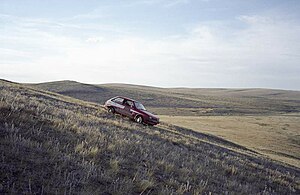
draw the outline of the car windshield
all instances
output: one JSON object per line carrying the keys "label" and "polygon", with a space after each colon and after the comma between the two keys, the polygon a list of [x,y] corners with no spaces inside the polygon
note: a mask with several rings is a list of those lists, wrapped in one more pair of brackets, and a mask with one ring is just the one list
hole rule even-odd
{"label": "car windshield", "polygon": [[137,102],[135,102],[135,105],[137,109],[142,110],[146,110],[146,109],[141,103]]}

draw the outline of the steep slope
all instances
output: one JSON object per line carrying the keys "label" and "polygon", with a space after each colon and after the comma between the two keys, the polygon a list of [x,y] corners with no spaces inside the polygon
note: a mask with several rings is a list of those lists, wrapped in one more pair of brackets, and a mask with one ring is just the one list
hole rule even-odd
{"label": "steep slope", "polygon": [[159,88],[143,86],[118,84],[89,85],[70,81],[63,81],[59,82],[55,82],[38,84],[32,86],[55,92],[75,98],[102,104],[109,98],[118,95],[128,96],[141,101],[151,110],[159,114],[172,115],[192,115],[196,116],[203,115],[238,115],[261,114],[276,114],[300,112],[300,92],[296,91],[275,90],[267,89],[214,89],[180,88]]}
{"label": "steep slope", "polygon": [[[145,127],[131,122],[118,116],[108,115],[101,106],[18,84],[0,81],[0,152],[1,156],[0,165],[0,193],[35,193],[39,194],[46,193],[71,194],[75,193],[92,194],[202,194],[217,193],[254,194],[258,193],[273,194],[300,194],[300,169],[285,166],[259,156],[252,155],[247,151],[242,152],[244,148],[239,148],[240,153],[233,149],[239,147],[226,142],[226,141],[187,130],[165,125],[158,127]],[[223,146],[227,144],[229,148]]]}

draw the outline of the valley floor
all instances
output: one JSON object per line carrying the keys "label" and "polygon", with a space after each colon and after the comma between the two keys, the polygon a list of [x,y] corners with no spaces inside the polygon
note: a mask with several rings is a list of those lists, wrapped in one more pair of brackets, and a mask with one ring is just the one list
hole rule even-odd
{"label": "valley floor", "polygon": [[255,116],[180,116],[170,116],[164,115],[159,117],[161,117],[162,121],[175,125],[191,129],[200,132],[220,137],[263,154],[271,158],[300,168],[300,115]]}

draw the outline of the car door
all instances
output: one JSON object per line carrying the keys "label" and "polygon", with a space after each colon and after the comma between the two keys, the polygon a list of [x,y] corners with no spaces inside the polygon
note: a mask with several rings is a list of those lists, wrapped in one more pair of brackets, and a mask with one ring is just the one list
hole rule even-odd
{"label": "car door", "polygon": [[123,115],[124,115],[130,118],[132,118],[131,109],[133,106],[134,105],[132,101],[130,100],[125,100],[123,106],[124,104]]}

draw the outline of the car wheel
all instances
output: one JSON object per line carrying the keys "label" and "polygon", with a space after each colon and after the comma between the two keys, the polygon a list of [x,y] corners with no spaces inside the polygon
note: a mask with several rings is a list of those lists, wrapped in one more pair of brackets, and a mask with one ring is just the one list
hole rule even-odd
{"label": "car wheel", "polygon": [[137,116],[136,118],[136,122],[142,124],[143,123],[143,119],[142,116]]}
{"label": "car wheel", "polygon": [[115,113],[115,109],[113,107],[109,107],[108,110],[108,112],[114,114]]}

